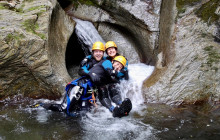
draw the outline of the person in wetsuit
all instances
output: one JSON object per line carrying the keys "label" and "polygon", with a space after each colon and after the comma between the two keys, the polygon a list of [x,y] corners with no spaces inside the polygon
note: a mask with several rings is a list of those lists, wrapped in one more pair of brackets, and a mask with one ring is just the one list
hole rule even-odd
{"label": "person in wetsuit", "polygon": [[[72,93],[67,90],[67,94],[64,100],[61,104],[46,104],[40,105],[47,109],[55,111],[63,111],[68,113],[66,114],[70,114],[69,112],[75,109],[77,104],[78,103],[82,103],[78,101],[83,94],[83,90],[86,88],[82,88],[84,84],[85,84],[87,79],[91,79],[94,85],[98,87],[98,91],[100,92],[99,97],[100,101],[104,106],[108,108],[113,112],[113,116],[116,117],[120,117],[128,115],[132,107],[131,101],[129,99],[125,99],[122,103],[120,95],[118,92],[109,95],[112,97],[112,101],[116,103],[119,103],[120,107],[115,107],[111,105],[111,100],[106,96],[108,96],[108,92],[103,90],[103,89],[107,89],[106,86],[110,83],[118,83],[119,81],[123,76],[120,72],[113,70],[113,68],[119,70],[125,65],[126,61],[126,59],[122,56],[119,57],[114,60],[113,65],[112,65],[111,61],[107,60],[102,60],[102,59],[104,52],[104,45],[100,42],[95,42],[92,48],[93,55],[92,56],[88,56],[82,61],[81,66],[79,73],[81,76],[85,76],[84,78],[80,78],[76,80],[74,80],[76,90]],[[69,104],[66,102],[70,99]]]}
{"label": "person in wetsuit", "polygon": [[[108,41],[107,43],[106,41],[105,47],[105,51],[107,55],[106,59],[111,60],[109,61],[113,61],[117,56],[121,56],[120,55],[118,52],[118,48],[115,42],[113,41]],[[110,95],[115,97],[112,100],[120,101],[121,96],[119,96],[120,94],[120,92],[115,83],[111,83],[113,84],[109,84],[109,86],[105,89],[103,90],[107,90],[110,91]],[[122,68],[122,66],[119,67],[120,69],[119,75],[123,75],[123,79],[126,80],[130,79],[129,78],[128,71],[128,62],[126,58],[126,63],[125,63]],[[105,93],[103,97],[104,98],[108,98],[108,97]],[[114,102],[118,105],[119,105],[122,103],[120,102]],[[119,69],[117,68],[114,70],[119,71]],[[111,95],[112,94],[114,95]]]}
{"label": "person in wetsuit", "polygon": [[[126,98],[122,103],[122,100],[121,95],[118,89],[116,89],[115,84],[120,82],[119,80],[123,79],[126,76],[121,72],[121,68],[122,70],[126,64],[126,59],[122,56],[118,56],[114,58],[112,62],[109,60],[102,60],[91,68],[89,67],[93,61],[93,59],[87,57],[86,59],[86,63],[84,63],[85,61],[81,64],[83,64],[80,70],[79,71],[79,75],[84,76],[88,76],[92,80],[93,84],[97,86],[98,90],[98,97],[102,105],[109,109],[113,114],[114,117],[120,117],[128,115],[132,107],[132,105],[130,99]],[[117,105],[116,107],[112,105],[112,101],[113,102]]]}
{"label": "person in wetsuit", "polygon": [[[115,42],[113,41],[108,41],[105,45],[105,51],[107,55],[108,56],[104,59],[107,59],[111,61],[117,56],[121,56],[120,55],[118,52],[118,48]],[[125,80],[128,80],[129,79],[128,72],[128,62],[126,58],[126,62],[125,66],[119,71],[123,73],[125,77],[124,76]]]}
{"label": "person in wetsuit", "polygon": [[[89,80],[91,77],[91,80],[95,81],[98,80],[96,76],[91,75],[88,70],[89,69],[93,67],[102,60],[104,55],[105,47],[103,43],[98,41],[99,42],[95,42],[92,47],[92,55],[87,56],[81,63],[80,70],[83,73],[84,77],[81,77],[69,83],[66,87],[66,94],[61,104],[47,104],[41,103],[30,106],[34,108],[40,106],[48,110],[63,112],[67,112],[65,113],[70,114],[69,112],[76,110],[81,110],[83,102],[79,100],[83,98],[80,97],[84,94],[87,94],[87,92],[92,92],[91,85],[92,85]],[[89,97],[87,102],[86,100],[84,103],[85,103],[89,106],[92,105],[88,103],[90,99]],[[74,88],[73,90],[71,89]],[[89,85],[88,83],[89,81]]]}

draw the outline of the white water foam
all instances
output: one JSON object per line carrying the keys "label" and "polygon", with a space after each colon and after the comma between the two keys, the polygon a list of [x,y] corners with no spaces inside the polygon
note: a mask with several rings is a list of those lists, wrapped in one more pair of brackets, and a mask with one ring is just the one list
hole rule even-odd
{"label": "white water foam", "polygon": [[131,64],[128,66],[129,74],[129,80],[127,81],[123,81],[119,86],[120,89],[122,94],[122,98],[130,98],[132,102],[133,106],[132,111],[131,111],[129,116],[121,118],[114,118],[112,117],[112,113],[106,108],[100,105],[95,109],[91,112],[87,113],[87,118],[82,120],[82,126],[84,130],[85,128],[85,139],[92,137],[96,139],[119,139],[124,138],[131,139],[135,138],[136,139],[145,139],[147,138],[152,139],[156,139],[153,135],[153,128],[149,125],[147,125],[133,118],[132,114],[134,111],[141,112],[141,110],[140,106],[144,101],[141,90],[143,81],[151,75],[154,69],[154,67],[153,66],[149,66],[142,63],[138,63],[140,64]]}
{"label": "white water foam", "polygon": [[142,94],[142,87],[143,81],[149,77],[152,73],[154,69],[154,66],[152,66],[146,65],[142,63],[137,63],[139,64],[132,64],[128,65],[129,77],[129,81],[123,80],[119,86],[122,96],[123,100],[124,98],[128,98],[131,99],[133,105],[133,109],[136,109],[140,105],[144,103],[144,99]]}
{"label": "white water foam", "polygon": [[90,51],[91,52],[92,45],[97,41],[99,41],[105,44],[105,42],[99,34],[98,32],[92,23],[88,21],[84,21],[79,19],[73,18],[74,21],[76,21],[75,31],[80,42],[84,47],[88,47],[89,45],[89,48],[88,48]]}

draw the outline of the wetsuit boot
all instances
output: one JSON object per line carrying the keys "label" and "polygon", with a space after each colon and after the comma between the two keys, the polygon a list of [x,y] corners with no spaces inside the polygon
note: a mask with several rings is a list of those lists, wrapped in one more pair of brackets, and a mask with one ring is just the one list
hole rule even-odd
{"label": "wetsuit boot", "polygon": [[61,106],[61,104],[42,104],[41,106],[46,109],[49,110],[60,112],[64,111],[63,110]]}
{"label": "wetsuit boot", "polygon": [[120,117],[127,116],[131,110],[132,108],[132,104],[129,98],[126,98],[119,107],[115,107],[113,111],[113,117]]}

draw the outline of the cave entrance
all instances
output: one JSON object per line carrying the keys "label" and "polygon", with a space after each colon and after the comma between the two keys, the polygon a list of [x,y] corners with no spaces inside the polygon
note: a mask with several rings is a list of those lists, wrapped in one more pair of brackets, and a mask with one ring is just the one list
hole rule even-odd
{"label": "cave entrance", "polygon": [[74,31],[69,40],[67,45],[65,57],[66,66],[68,73],[69,74],[71,78],[74,78],[78,77],[78,73],[80,62],[85,58],[85,54],[82,48],[82,45],[81,45],[75,32],[76,31]]}

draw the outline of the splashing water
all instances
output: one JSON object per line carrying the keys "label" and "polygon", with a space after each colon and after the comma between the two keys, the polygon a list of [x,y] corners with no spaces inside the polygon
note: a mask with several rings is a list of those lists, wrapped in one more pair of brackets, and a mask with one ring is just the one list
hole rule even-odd
{"label": "splashing water", "polygon": [[133,104],[133,109],[134,109],[141,104],[144,103],[144,99],[142,95],[142,85],[143,81],[149,77],[152,73],[154,69],[154,66],[149,66],[142,63],[137,63],[139,64],[130,64],[128,67],[129,75],[129,79],[128,81],[124,80],[121,83],[119,87],[122,95],[122,98],[126,98],[126,97],[130,98]]}
{"label": "splashing water", "polygon": [[82,47],[86,55],[88,55],[90,51],[91,53],[91,48],[94,42],[95,43],[96,41],[100,41],[104,43],[105,43],[105,42],[99,34],[98,32],[92,23],[88,21],[84,21],[79,19],[73,18],[74,22],[75,20],[77,24],[76,23],[75,30],[76,34],[81,45],[83,45],[83,47]]}
{"label": "splashing water", "polygon": [[87,113],[87,118],[83,120],[82,121],[83,125],[82,126],[86,133],[86,134],[83,139],[87,139],[90,137],[95,136],[92,134],[96,133],[96,139],[107,139],[105,138],[114,139],[121,139],[123,135],[124,137],[122,138],[126,138],[128,139],[136,137],[138,139],[148,138],[152,138],[154,139],[152,135],[153,128],[149,125],[147,125],[143,123],[132,118],[132,115],[134,111],[138,111],[141,109],[137,107],[144,102],[144,101],[141,90],[143,81],[150,76],[154,69],[154,67],[140,63],[138,64],[131,64],[128,66],[129,74],[129,79],[128,81],[124,80],[118,86],[120,89],[122,96],[123,100],[125,98],[130,98],[132,102],[133,106],[132,111],[131,111],[129,116],[122,118],[114,118],[112,117],[112,113],[106,108],[100,105],[95,109],[91,112]]}

